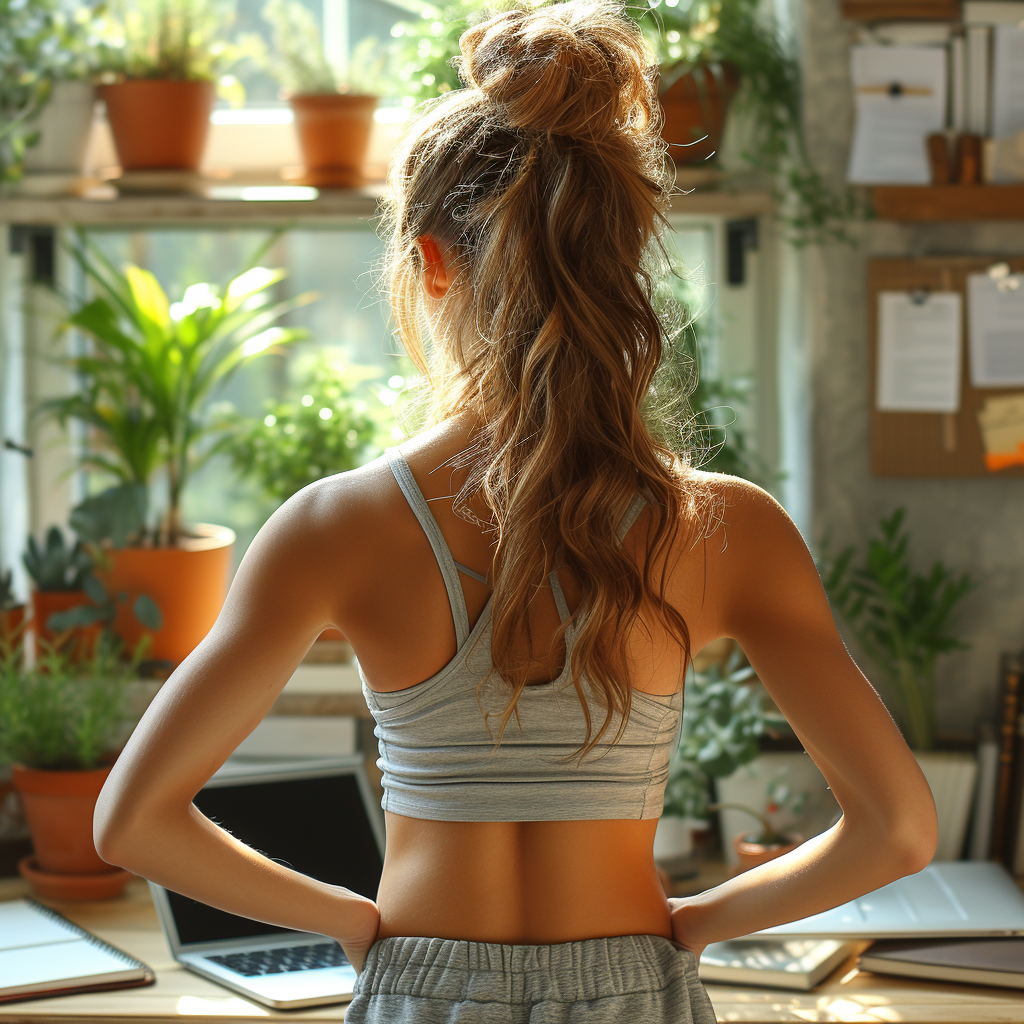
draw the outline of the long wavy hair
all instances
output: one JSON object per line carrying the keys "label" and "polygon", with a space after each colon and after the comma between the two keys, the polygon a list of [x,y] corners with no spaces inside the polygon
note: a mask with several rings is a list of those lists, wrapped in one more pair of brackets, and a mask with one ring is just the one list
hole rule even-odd
{"label": "long wavy hair", "polygon": [[[543,7],[514,7],[470,28],[460,38],[459,73],[465,87],[434,101],[408,130],[391,164],[385,212],[387,287],[402,344],[426,380],[430,406],[422,426],[471,410],[480,422],[468,447],[448,463],[470,471],[452,506],[457,514],[496,533],[492,573],[492,665],[508,692],[496,737],[498,743],[528,680],[528,658],[513,652],[533,649],[527,607],[553,567],[567,566],[583,592],[575,612],[569,675],[583,709],[587,732],[577,753],[582,758],[618,719],[614,743],[628,720],[632,693],[625,642],[634,620],[644,607],[654,608],[689,660],[690,638],[685,620],[665,598],[668,555],[683,524],[693,523],[699,488],[670,431],[652,428],[649,412],[669,327],[657,303],[657,283],[666,253],[660,241],[673,182],[661,137],[655,66],[637,27],[613,0],[571,0]],[[432,236],[445,253],[452,284],[432,318],[432,338],[422,292],[421,236]],[[626,553],[615,532],[639,489],[645,491],[653,511],[642,570]],[[479,495],[494,517],[484,524],[467,506]],[[587,684],[606,712],[600,723],[592,722]],[[663,566],[657,585],[651,569]]]}

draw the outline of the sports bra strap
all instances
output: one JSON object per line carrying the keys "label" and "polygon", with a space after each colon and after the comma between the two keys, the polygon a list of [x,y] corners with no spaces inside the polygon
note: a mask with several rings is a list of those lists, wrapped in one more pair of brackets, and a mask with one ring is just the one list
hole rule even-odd
{"label": "sports bra strap", "polygon": [[[458,574],[459,568],[423,495],[419,488],[405,459],[397,447],[385,449],[391,469],[411,508],[422,527],[433,550],[447,590],[456,633],[457,648],[461,649],[469,636],[470,630],[468,612]],[[480,577],[471,571],[472,576]]]}
{"label": "sports bra strap", "polygon": [[625,515],[619,525],[617,532],[618,540],[622,541],[637,518],[647,502],[647,499],[642,492],[638,492],[635,496]]}
{"label": "sports bra strap", "polygon": [[[642,492],[638,492],[619,525],[617,532],[618,538],[621,542],[646,504],[647,500]],[[564,622],[571,616],[568,607],[556,570],[553,570],[549,575],[549,580],[560,618]]]}

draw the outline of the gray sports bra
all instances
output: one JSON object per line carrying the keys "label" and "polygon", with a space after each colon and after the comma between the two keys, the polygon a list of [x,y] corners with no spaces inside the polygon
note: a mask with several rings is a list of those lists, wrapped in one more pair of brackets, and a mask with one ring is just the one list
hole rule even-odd
{"label": "gray sports bra", "polygon": [[[518,700],[519,725],[512,717],[498,746],[483,717],[488,712],[496,723],[507,701],[507,691],[497,678],[477,696],[478,685],[490,669],[491,597],[471,630],[458,572],[486,583],[483,576],[456,562],[398,447],[385,452],[397,481],[431,544],[447,589],[457,637],[456,657],[430,678],[399,691],[375,692],[359,667],[364,697],[375,719],[383,781],[382,808],[412,818],[459,821],[503,821],[655,818],[660,816],[671,754],[677,744],[682,715],[682,692],[660,697],[633,690],[629,720],[619,740],[613,743],[617,720],[580,764],[572,756],[583,741],[586,729],[582,707],[568,675],[574,633],[571,624],[565,634],[566,654],[563,670],[553,682],[527,686]],[[621,541],[643,507],[645,499],[638,493],[617,531]],[[570,616],[556,572],[548,576],[562,622]],[[596,698],[590,702],[591,721],[602,722],[606,711]]]}

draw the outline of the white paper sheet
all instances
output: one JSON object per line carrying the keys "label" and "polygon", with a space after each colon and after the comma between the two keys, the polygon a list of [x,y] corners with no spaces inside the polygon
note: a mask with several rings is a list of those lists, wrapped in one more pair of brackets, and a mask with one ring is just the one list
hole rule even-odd
{"label": "white paper sheet", "polygon": [[[873,46],[851,47],[851,71],[855,93],[856,121],[848,170],[848,180],[853,183],[874,184],[896,183],[927,184],[931,180],[925,140],[927,134],[944,130],[947,104],[947,61],[945,47]],[[884,92],[865,92],[860,89],[888,88],[894,84],[907,88],[929,90],[926,95],[890,95]]]}
{"label": "white paper sheet", "polygon": [[956,412],[960,403],[961,352],[961,295],[955,292],[927,293],[918,301],[908,292],[880,292],[878,300],[878,343],[876,404],[881,411]]}
{"label": "white paper sheet", "polygon": [[993,118],[992,127],[993,135],[998,138],[1012,135],[1024,128],[1024,28],[1013,25],[998,25],[994,31],[992,97]]}
{"label": "white paper sheet", "polygon": [[1018,274],[996,279],[987,274],[970,274],[967,280],[969,347],[972,384],[977,387],[1003,387],[1024,386],[1024,275]]}

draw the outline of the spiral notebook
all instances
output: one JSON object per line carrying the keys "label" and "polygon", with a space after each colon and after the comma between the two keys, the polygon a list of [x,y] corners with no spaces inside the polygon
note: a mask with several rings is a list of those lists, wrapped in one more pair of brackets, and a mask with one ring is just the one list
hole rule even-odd
{"label": "spiral notebook", "polygon": [[31,899],[0,902],[0,1003],[81,992],[149,985],[155,981],[155,975],[147,965],[105,942],[71,922],[58,912]]}

